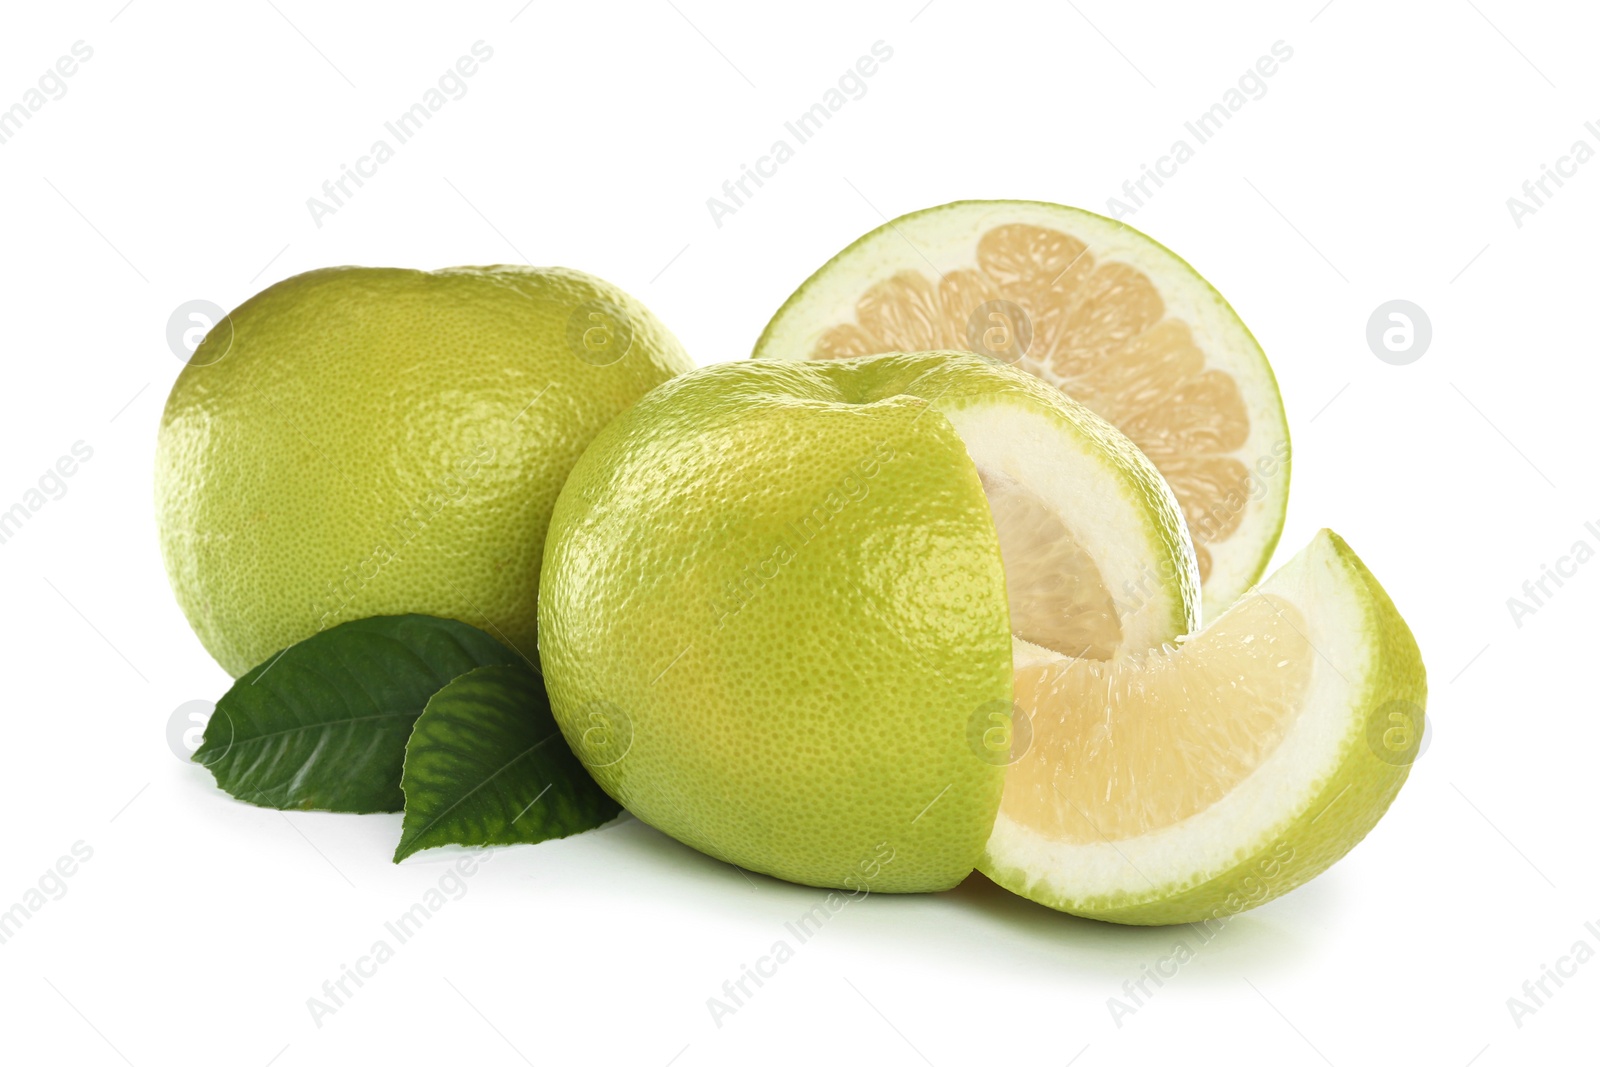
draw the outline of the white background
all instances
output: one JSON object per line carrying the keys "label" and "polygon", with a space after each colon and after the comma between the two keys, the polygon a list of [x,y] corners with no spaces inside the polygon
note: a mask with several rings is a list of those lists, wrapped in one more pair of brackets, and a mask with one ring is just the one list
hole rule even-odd
{"label": "white background", "polygon": [[[1505,1002],[1600,924],[1594,833],[1597,718],[1592,679],[1600,562],[1590,563],[1518,627],[1506,603],[1600,519],[1593,467],[1600,160],[1586,165],[1519,228],[1505,202],[1600,119],[1595,15],[1581,6],[1457,0],[1135,5],[954,0],[776,5],[654,0],[630,4],[104,1],[8,7],[0,37],[0,107],[10,106],[79,39],[94,55],[0,152],[0,312],[4,319],[0,508],[11,506],[80,439],[94,455],[0,552],[5,679],[0,910],[18,901],[78,840],[94,855],[0,952],[0,1056],[10,1062],[281,1065],[348,1062],[723,1064],[751,1062],[1126,1064],[1187,1058],[1245,1063],[1485,1065],[1592,1060],[1600,962],[1587,963],[1518,1027]],[[976,878],[949,894],[853,903],[718,1029],[705,1004],[821,895],[704,859],[632,820],[561,842],[499,850],[456,899],[319,1028],[305,1004],[447,871],[439,853],[390,864],[400,816],[285,815],[232,802],[167,748],[168,717],[184,701],[217,698],[230,681],[195,641],[169,593],[156,546],[150,478],[159,408],[180,366],[164,336],[172,309],[201,297],[230,308],[269,283],[319,265],[563,264],[602,274],[645,300],[703,363],[744,357],[769,315],[812,268],[885,217],[963,197],[1037,198],[1099,209],[1280,39],[1294,50],[1267,86],[1130,221],[1187,258],[1223,291],[1260,339],[1279,374],[1297,451],[1283,560],[1326,524],[1349,538],[1411,621],[1431,671],[1431,742],[1386,820],[1350,856],[1314,883],[1239,919],[1118,1026],[1106,1002],[1192,931],[1099,926],[1029,905]],[[829,125],[719,229],[704,203],[881,39],[894,55]],[[494,59],[344,207],[316,227],[305,203],[480,39]],[[1363,338],[1369,313],[1391,298],[1414,300],[1432,318],[1432,347],[1408,367],[1379,362]]]}

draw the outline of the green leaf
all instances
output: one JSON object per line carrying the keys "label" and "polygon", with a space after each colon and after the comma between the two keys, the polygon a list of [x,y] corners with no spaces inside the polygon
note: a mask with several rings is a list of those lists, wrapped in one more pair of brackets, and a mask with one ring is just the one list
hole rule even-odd
{"label": "green leaf", "polygon": [[401,840],[393,858],[397,863],[417,851],[450,843],[473,846],[539,842],[588,830],[613,819],[622,809],[595,784],[568,746],[552,716],[543,682],[523,665],[483,667],[459,677],[434,695],[417,721],[406,750],[403,783],[405,806]]}
{"label": "green leaf", "polygon": [[515,663],[520,657],[481,631],[458,621],[422,615],[372,617],[345,623],[301,641],[240,677],[218,703],[193,758],[211,771],[222,789],[239,799],[265,807],[350,812],[398,811],[404,807],[401,777],[407,738],[429,698],[454,678],[483,665]]}

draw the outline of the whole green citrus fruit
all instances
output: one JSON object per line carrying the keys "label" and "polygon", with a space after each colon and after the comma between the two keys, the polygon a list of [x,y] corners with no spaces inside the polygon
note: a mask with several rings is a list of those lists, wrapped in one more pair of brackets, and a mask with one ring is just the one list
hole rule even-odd
{"label": "whole green citrus fruit", "polygon": [[557,495],[574,463],[599,430],[651,388],[693,365],[676,340],[641,303],[603,280],[568,269],[500,266],[435,271],[346,267],[312,271],[281,282],[254,296],[212,329],[177,379],[162,416],[154,489],[162,551],[177,600],[207,650],[235,677],[314,632],[349,619],[412,612],[452,617],[487,630],[531,657],[535,654],[536,602],[545,532]]}

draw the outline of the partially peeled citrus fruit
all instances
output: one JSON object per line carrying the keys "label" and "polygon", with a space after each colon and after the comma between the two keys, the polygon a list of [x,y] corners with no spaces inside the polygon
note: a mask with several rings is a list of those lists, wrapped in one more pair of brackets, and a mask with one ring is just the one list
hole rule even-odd
{"label": "partially peeled citrus fruit", "polygon": [[1196,560],[1176,498],[1149,461],[1120,431],[1035,377],[971,354],[940,351],[809,362],[758,360],[700,368],[660,386],[601,432],[560,494],[546,543],[539,620],[542,659],[556,721],[600,786],[642,820],[714,857],[793,881],[856,891],[907,892],[950,888],[977,866],[1001,885],[1050,907],[1120,923],[1155,924],[1217,919],[1268,900],[1322,871],[1366,835],[1404,782],[1421,735],[1425,675],[1415,641],[1381,587],[1345,544],[1329,532],[1201,629]]}
{"label": "partially peeled citrus fruit", "polygon": [[1105,660],[1170,641],[1194,626],[1199,592],[1191,552],[1174,497],[1146,458],[1111,426],[1035,378],[969,354],[926,353],[810,364],[750,361],[701,367],[654,390],[604,430],[578,463],[557,504],[547,540],[540,598],[540,651],[553,709],[566,737],[600,785],[638,817],[694,847],[744,867],[809,884],[898,893],[949,888],[967,876],[982,855],[1002,799],[1012,719],[1012,630],[1055,655]]}

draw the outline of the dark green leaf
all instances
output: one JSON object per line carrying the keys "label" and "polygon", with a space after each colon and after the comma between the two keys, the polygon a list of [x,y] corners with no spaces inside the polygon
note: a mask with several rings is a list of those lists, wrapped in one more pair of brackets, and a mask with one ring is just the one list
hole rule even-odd
{"label": "dark green leaf", "polygon": [[472,846],[538,842],[570,835],[607,823],[622,810],[600,789],[570,750],[553,718],[542,681],[523,665],[482,667],[454,680],[433,696],[417,721],[406,750],[403,783],[406,802],[401,841],[394,855],[395,863],[422,849],[452,843]]}
{"label": "dark green leaf", "polygon": [[406,743],[414,723],[429,698],[457,676],[484,665],[514,663],[520,657],[482,632],[458,621],[421,615],[374,617],[347,622],[302,641],[240,677],[218,703],[193,758],[213,772],[220,787],[241,800],[271,808],[364,812],[395,811],[404,808],[401,778]]}

